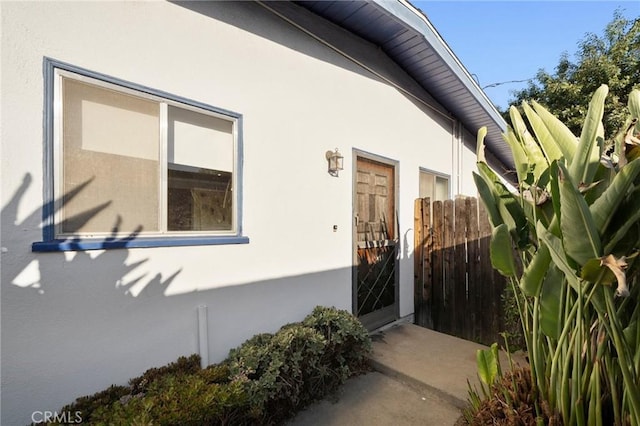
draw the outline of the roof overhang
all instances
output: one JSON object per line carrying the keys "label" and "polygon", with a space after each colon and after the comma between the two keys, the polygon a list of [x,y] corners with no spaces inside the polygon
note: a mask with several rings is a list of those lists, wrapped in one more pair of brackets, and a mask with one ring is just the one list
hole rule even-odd
{"label": "roof overhang", "polygon": [[502,133],[506,131],[506,123],[495,107],[423,13],[405,0],[333,1],[319,0],[317,1],[296,1],[295,3],[343,28],[376,45],[401,67],[440,104],[459,120],[474,135],[481,126],[486,126],[488,130],[485,142],[489,154],[501,164],[493,164],[508,169],[513,169],[513,163],[509,147],[502,138]]}

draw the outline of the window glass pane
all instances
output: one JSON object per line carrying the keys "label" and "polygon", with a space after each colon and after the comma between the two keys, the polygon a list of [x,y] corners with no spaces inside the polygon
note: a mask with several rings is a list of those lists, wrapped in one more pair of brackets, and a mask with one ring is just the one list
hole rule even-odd
{"label": "window glass pane", "polygon": [[420,172],[419,193],[419,198],[427,198],[427,197],[431,198],[431,201],[435,201],[434,198],[434,177],[432,174],[425,172]]}
{"label": "window glass pane", "polygon": [[435,200],[442,201],[449,199],[449,190],[448,179],[441,177],[436,176],[435,181]]}
{"label": "window glass pane", "polygon": [[216,117],[176,107],[168,106],[168,162],[168,209],[167,222],[169,231],[196,231],[233,230],[233,182],[232,175],[234,160],[233,123]]}
{"label": "window glass pane", "polygon": [[169,130],[168,163],[186,165],[211,170],[233,172],[233,122],[216,117],[172,106],[169,106]]}
{"label": "window glass pane", "polygon": [[[63,97],[63,127],[62,131],[63,159],[63,193],[67,194],[86,182],[91,182],[73,198],[64,201],[62,233],[88,233],[111,232],[115,226],[119,232],[129,233],[140,227],[144,231],[159,231],[158,195],[159,191],[159,103],[124,94],[104,88],[64,78],[62,87]],[[91,210],[109,202],[107,207],[96,212]]]}

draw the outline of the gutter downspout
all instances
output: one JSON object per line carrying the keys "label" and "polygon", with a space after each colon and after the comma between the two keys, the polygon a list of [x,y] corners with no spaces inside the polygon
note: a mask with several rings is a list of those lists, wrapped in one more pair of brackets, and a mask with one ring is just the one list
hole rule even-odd
{"label": "gutter downspout", "polygon": [[208,327],[207,305],[199,305],[198,308],[198,331],[199,353],[201,360],[201,368],[206,368],[209,364]]}
{"label": "gutter downspout", "polygon": [[457,181],[457,193],[462,195],[462,180],[463,158],[463,125],[459,120],[457,123],[457,132],[456,134],[458,146],[458,160]]}

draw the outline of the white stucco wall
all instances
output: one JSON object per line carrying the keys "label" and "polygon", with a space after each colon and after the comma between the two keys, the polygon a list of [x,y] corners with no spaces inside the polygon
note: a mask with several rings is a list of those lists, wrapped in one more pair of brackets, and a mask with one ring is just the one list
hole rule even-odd
{"label": "white stucco wall", "polygon": [[462,132],[462,140],[460,165],[459,169],[460,177],[460,186],[458,194],[473,197],[477,197],[478,193],[471,173],[478,171],[476,164],[477,160],[475,144],[478,135],[470,133],[465,128]]}
{"label": "white stucco wall", "polygon": [[[400,281],[400,316],[413,312],[413,201],[418,195],[418,171],[421,166],[456,178],[461,173],[461,193],[475,194],[469,169],[476,159],[466,147],[456,161],[452,123],[255,4],[210,3],[197,5],[206,15],[177,4],[152,2],[1,2],[1,101],[2,309],[2,424],[26,424],[34,410],[51,410],[114,383],[121,384],[150,367],[164,365],[180,356],[198,352],[197,306],[208,306],[210,363],[222,360],[230,349],[258,332],[273,332],[285,323],[302,319],[317,304],[352,310],[352,153],[354,148],[399,161]],[[31,243],[42,240],[43,168],[43,56],[243,114],[244,147],[243,226],[249,245],[178,247],[59,253],[31,253]],[[345,168],[336,179],[326,173],[325,151],[337,147],[345,157]]]}

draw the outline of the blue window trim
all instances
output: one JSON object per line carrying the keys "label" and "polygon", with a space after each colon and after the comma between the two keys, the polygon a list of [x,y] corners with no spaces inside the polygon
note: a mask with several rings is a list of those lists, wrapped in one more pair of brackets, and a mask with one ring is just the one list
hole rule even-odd
{"label": "blue window trim", "polygon": [[242,236],[189,237],[178,236],[176,237],[140,237],[133,238],[125,237],[121,239],[108,238],[103,240],[79,239],[55,240],[32,243],[32,252],[48,252],[69,251],[137,248],[169,247],[184,246],[218,245],[241,244],[249,243],[249,238]]}
{"label": "blue window trim", "polygon": [[[43,65],[44,83],[44,103],[43,126],[44,130],[43,187],[43,195],[45,202],[42,209],[43,231],[43,241],[32,243],[32,251],[37,252],[68,251],[129,248],[242,244],[249,243],[249,238],[242,235],[243,163],[243,119],[242,114],[220,108],[134,83],[82,68],[44,56]],[[54,86],[56,69],[64,70],[144,93],[230,117],[237,121],[237,150],[238,156],[235,167],[238,190],[237,195],[237,232],[232,235],[211,235],[193,236],[182,234],[162,236],[141,236],[125,237],[120,239],[108,237],[103,239],[83,238],[74,236],[67,239],[56,239],[55,230],[55,212],[60,201],[55,201],[54,148]]]}

